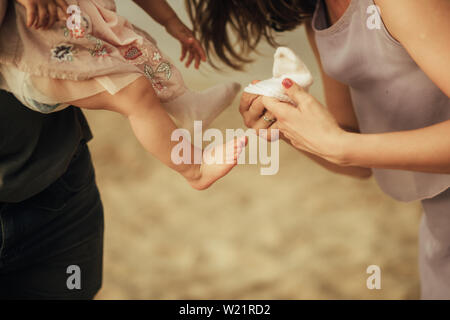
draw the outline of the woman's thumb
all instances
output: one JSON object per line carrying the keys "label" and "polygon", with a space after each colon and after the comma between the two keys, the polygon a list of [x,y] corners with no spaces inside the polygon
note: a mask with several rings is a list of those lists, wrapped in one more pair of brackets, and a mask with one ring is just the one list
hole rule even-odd
{"label": "woman's thumb", "polygon": [[285,90],[286,95],[298,104],[300,104],[303,99],[307,94],[305,90],[300,86],[292,80],[288,78],[285,78],[282,82],[282,84]]}

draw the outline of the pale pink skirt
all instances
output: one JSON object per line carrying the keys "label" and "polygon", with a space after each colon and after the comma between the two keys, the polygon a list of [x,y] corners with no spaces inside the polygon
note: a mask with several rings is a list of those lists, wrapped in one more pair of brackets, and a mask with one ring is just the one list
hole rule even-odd
{"label": "pale pink skirt", "polygon": [[38,30],[27,28],[25,24],[26,19],[24,7],[15,2],[10,2],[6,16],[0,28],[0,88],[10,91],[28,107],[41,112],[50,112],[57,111],[67,106],[67,102],[83,99],[105,91],[113,95],[143,75],[147,77],[161,101],[166,102],[174,99],[185,91],[185,86],[181,75],[171,62],[158,48],[153,38],[145,32],[137,28],[116,13],[114,1],[108,0],[72,0],[66,2],[78,5],[81,10],[82,21],[81,28],[69,30],[63,21],[58,22],[51,30]]}

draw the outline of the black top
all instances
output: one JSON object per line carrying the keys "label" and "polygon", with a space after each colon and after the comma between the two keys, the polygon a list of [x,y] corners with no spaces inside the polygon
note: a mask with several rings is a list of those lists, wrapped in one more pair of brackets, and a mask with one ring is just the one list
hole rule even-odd
{"label": "black top", "polygon": [[43,190],[62,175],[65,171],[81,140],[88,141],[93,138],[84,115],[79,108],[71,107],[55,113],[47,114],[42,114],[31,110],[22,105],[12,94],[0,90],[0,202],[20,202],[38,193]]}

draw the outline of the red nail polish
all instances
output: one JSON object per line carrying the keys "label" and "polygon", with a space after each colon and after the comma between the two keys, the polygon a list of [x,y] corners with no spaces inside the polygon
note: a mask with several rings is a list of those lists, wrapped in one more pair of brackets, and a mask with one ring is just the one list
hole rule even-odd
{"label": "red nail polish", "polygon": [[293,81],[291,79],[287,78],[285,78],[282,82],[283,86],[287,89],[288,89],[293,85]]}

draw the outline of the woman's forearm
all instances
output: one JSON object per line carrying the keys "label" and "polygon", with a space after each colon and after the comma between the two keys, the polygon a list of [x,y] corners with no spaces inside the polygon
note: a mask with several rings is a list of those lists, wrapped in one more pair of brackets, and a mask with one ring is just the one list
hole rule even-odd
{"label": "woman's forearm", "polygon": [[372,177],[372,170],[368,168],[361,167],[355,166],[341,166],[330,162],[320,157],[314,155],[304,151],[300,151],[305,155],[312,160],[324,168],[334,173],[350,176],[356,178],[364,179]]}
{"label": "woman's forearm", "polygon": [[[303,154],[318,164],[322,167],[334,173],[340,174],[362,179],[370,178],[372,175],[372,170],[368,168],[352,166],[341,166],[337,164],[331,162],[318,156],[312,154],[302,150],[298,150]],[[281,137],[288,144],[292,145],[289,140],[281,136]]]}
{"label": "woman's forearm", "polygon": [[362,134],[348,133],[344,135],[342,148],[343,152],[343,157],[339,163],[351,166],[359,166],[373,168],[395,169],[424,172],[437,173],[445,173],[450,174],[450,120],[421,129],[397,132],[376,134]]}
{"label": "woman's forearm", "polygon": [[139,6],[157,22],[162,25],[165,26],[169,20],[178,19],[178,17],[175,12],[168,3],[164,0],[132,0]]}

